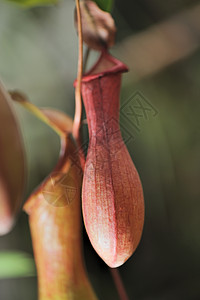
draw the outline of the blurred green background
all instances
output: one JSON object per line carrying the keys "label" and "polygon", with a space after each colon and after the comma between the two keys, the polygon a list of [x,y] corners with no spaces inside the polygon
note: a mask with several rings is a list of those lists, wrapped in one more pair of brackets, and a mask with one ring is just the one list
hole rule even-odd
{"label": "blurred green background", "polygon": [[[118,26],[117,43],[111,52],[130,66],[130,72],[124,76],[121,97],[122,106],[136,93],[143,96],[157,113],[155,117],[152,111],[139,118],[139,132],[122,114],[121,125],[132,137],[127,145],[142,180],[144,191],[146,210],[145,226],[141,243],[133,256],[120,270],[125,285],[131,300],[196,300],[200,299],[200,161],[200,14],[200,1],[178,0],[163,1],[153,0],[117,0],[112,13]],[[77,59],[77,37],[73,24],[74,0],[65,0],[54,6],[25,9],[8,2],[0,1],[0,76],[9,89],[18,88],[25,92],[33,103],[40,106],[48,106],[58,108],[73,116],[74,110],[74,96],[73,81],[76,77]],[[6,236],[0,238],[0,300],[37,300],[37,280],[31,260],[32,248],[27,215],[22,212],[13,231]],[[51,170],[57,161],[59,150],[59,139],[52,131],[22,108],[16,105],[16,110],[19,117],[26,147],[28,170],[27,186],[24,201],[32,191]],[[110,274],[106,266],[97,256],[84,233],[84,244],[86,263],[91,280],[100,300],[118,299]],[[20,269],[21,264],[30,269],[31,273]],[[27,255],[16,254],[17,250]],[[7,269],[4,261],[8,262]]]}

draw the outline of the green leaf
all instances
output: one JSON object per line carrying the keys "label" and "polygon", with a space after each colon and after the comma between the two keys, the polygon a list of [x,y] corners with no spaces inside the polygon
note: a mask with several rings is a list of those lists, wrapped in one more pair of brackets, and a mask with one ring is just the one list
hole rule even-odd
{"label": "green leaf", "polygon": [[13,2],[21,6],[26,7],[43,6],[51,5],[53,4],[57,4],[58,2],[58,0],[8,0],[9,2]]}
{"label": "green leaf", "polygon": [[29,255],[25,253],[21,252],[0,252],[0,279],[13,278],[23,277],[36,276],[36,271],[35,264],[33,258]]}
{"label": "green leaf", "polygon": [[94,0],[101,9],[105,11],[110,12],[113,6],[114,0]]}

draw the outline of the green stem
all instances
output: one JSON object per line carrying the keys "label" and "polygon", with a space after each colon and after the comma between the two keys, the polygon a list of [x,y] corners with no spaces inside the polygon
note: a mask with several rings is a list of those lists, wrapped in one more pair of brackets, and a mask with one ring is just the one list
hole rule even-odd
{"label": "green stem", "polygon": [[63,137],[64,133],[62,130],[53,123],[50,120],[39,108],[32,103],[27,100],[26,96],[21,93],[17,91],[10,91],[9,93],[11,97],[11,99],[19,103],[35,116],[50,127],[60,136]]}

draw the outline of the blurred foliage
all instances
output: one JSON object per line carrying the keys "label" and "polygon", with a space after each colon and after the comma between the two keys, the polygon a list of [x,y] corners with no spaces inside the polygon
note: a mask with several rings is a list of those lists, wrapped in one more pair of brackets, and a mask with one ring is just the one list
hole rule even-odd
{"label": "blurred foliage", "polygon": [[[121,119],[121,125],[131,133],[132,138],[127,144],[143,183],[146,207],[146,219],[142,240],[135,254],[120,270],[126,287],[131,299],[154,300],[200,300],[200,241],[199,236],[200,220],[199,216],[200,206],[200,190],[199,186],[200,170],[200,128],[199,124],[200,104],[199,100],[200,86],[200,51],[196,51],[193,55],[163,70],[157,74],[144,79],[136,83],[134,81],[127,83],[125,74],[123,78],[122,106],[131,95],[138,91],[157,109],[158,113],[154,118],[150,113],[148,119],[140,118],[140,132],[136,131],[128,121]],[[5,2],[0,2],[0,76],[9,87],[22,89],[37,106],[53,106],[66,112],[72,116],[74,110],[73,81],[76,76],[77,56],[77,37],[73,25],[73,17],[74,1],[62,1],[58,6],[24,10]],[[25,140],[29,172],[27,196],[52,169],[58,157],[59,147],[59,140],[52,131],[21,108],[15,107],[20,118]],[[147,1],[116,0],[113,12],[118,28],[118,39],[119,43],[126,37],[137,33],[183,9],[185,9],[200,1],[190,0],[161,2],[157,0]],[[118,298],[108,269],[98,257],[92,248],[86,234],[84,232],[84,245],[86,261],[90,277],[100,299],[109,300]],[[37,299],[35,279],[28,278],[10,281],[0,280],[0,299],[7,300]],[[30,235],[26,216],[22,213],[16,227],[12,233],[0,239],[0,249],[6,250],[18,249],[32,254]]]}
{"label": "blurred foliage", "polygon": [[113,6],[114,0],[94,0],[102,10],[104,10],[110,12]]}
{"label": "blurred foliage", "polygon": [[35,276],[36,274],[35,266],[33,258],[29,255],[25,253],[19,252],[2,252],[1,250],[0,255],[0,279],[20,277]]}
{"label": "blurred foliage", "polygon": [[[58,4],[59,0],[7,0],[5,1],[13,2],[20,6],[25,7],[45,6],[47,5]],[[110,12],[113,6],[113,4],[114,0],[92,0],[96,2],[101,9],[106,11]]]}
{"label": "blurred foliage", "polygon": [[55,4],[59,3],[58,2],[58,0],[6,0],[12,2],[13,2],[20,6],[25,7],[26,7],[43,6]]}

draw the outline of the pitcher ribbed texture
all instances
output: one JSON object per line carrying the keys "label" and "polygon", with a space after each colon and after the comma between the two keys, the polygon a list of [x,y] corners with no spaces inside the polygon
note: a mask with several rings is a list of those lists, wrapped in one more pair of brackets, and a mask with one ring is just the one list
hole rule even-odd
{"label": "pitcher ribbed texture", "polygon": [[94,248],[101,258],[111,267],[117,267],[121,265],[132,255],[140,240],[142,232],[144,220],[144,203],[142,186],[136,169],[124,143],[121,135],[119,123],[119,98],[121,82],[121,73],[128,70],[126,66],[106,52],[103,52],[96,65],[82,79],[82,95],[86,111],[90,139],[83,179],[82,198],[83,216],[86,229],[90,240]]}
{"label": "pitcher ribbed texture", "polygon": [[[25,204],[24,209],[29,215],[29,221],[33,243],[33,247],[38,277],[38,300],[98,300],[88,279],[84,264],[82,252],[81,233],[81,219],[80,200],[82,177],[81,166],[77,154],[77,150],[71,137],[67,135],[61,139],[61,152],[59,160],[56,166],[49,176],[44,181],[33,193]],[[68,127],[64,128],[68,123],[68,118],[63,118],[62,113],[52,112],[45,113],[63,132],[67,132]]]}

